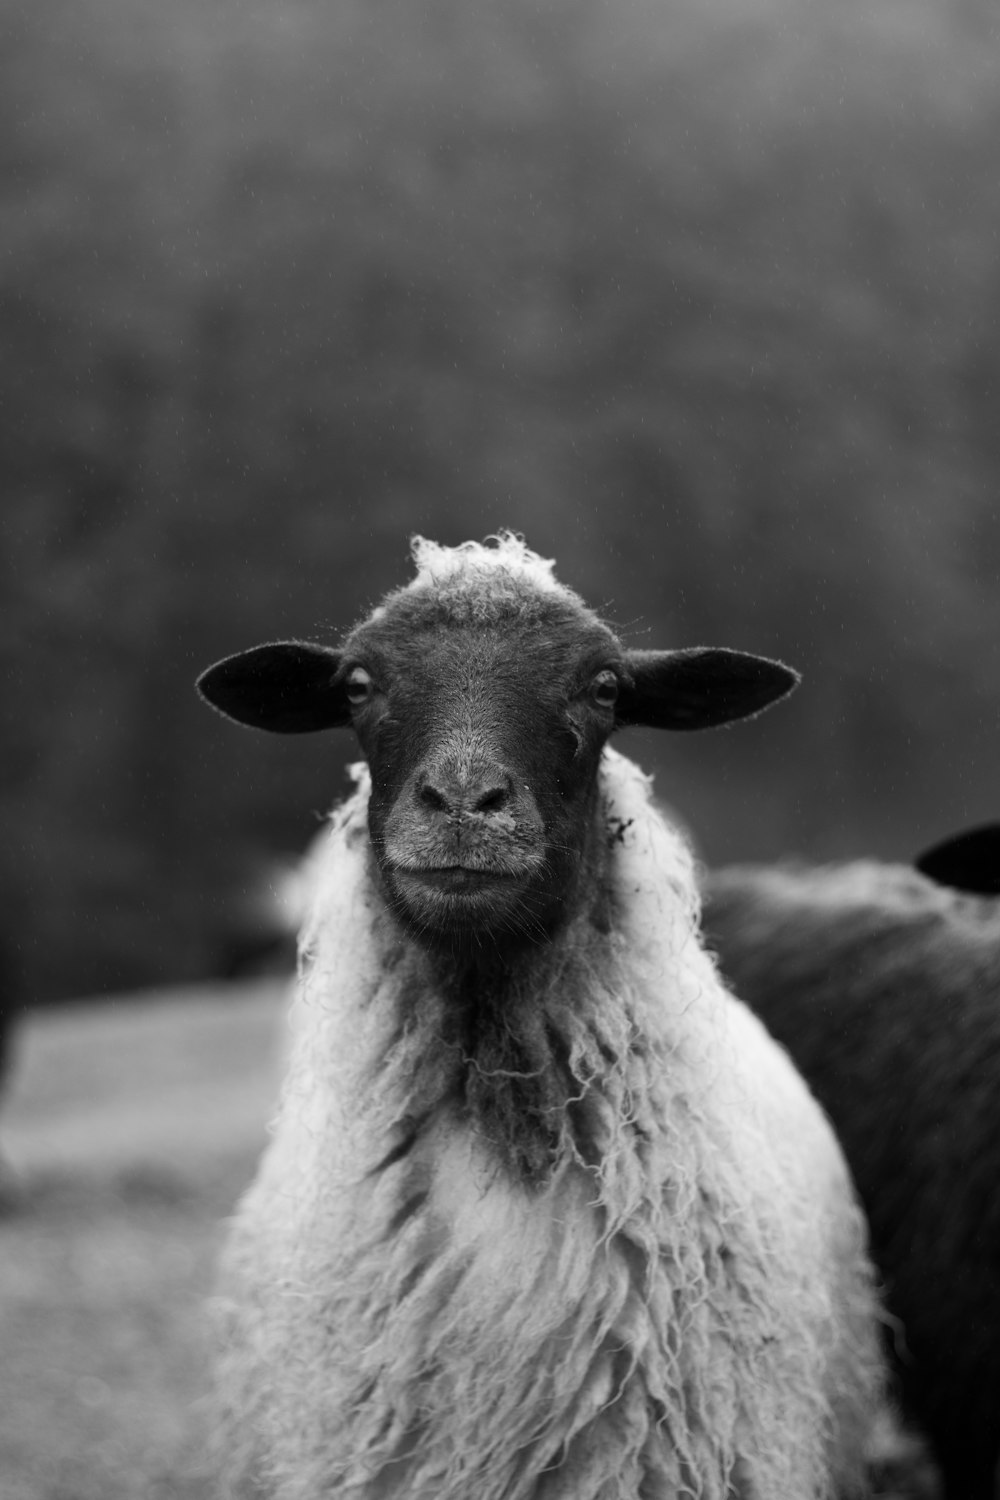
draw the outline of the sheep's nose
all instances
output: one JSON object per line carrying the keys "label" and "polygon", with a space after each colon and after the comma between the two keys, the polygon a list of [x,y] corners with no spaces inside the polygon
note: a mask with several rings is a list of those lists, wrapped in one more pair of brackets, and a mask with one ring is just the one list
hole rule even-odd
{"label": "sheep's nose", "polygon": [[417,790],[417,798],[425,808],[450,816],[459,816],[471,814],[490,815],[504,810],[511,801],[513,784],[510,777],[498,770],[464,776],[440,772],[424,776]]}

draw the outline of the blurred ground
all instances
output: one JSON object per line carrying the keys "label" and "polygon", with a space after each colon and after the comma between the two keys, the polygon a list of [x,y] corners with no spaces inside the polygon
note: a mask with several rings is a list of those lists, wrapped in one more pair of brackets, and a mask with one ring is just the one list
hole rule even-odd
{"label": "blurred ground", "polygon": [[142,1003],[109,1003],[30,1015],[20,1034],[12,1086],[2,1117],[2,1143],[15,1173],[17,1199],[0,1223],[0,1490],[4,1500],[208,1500],[214,1493],[207,1454],[209,1373],[204,1309],[222,1222],[246,1182],[265,1138],[265,1122],[275,1094],[282,1021],[283,986],[273,981],[239,989],[219,986],[170,994]]}
{"label": "blurred ground", "polygon": [[[251,1175],[276,1094],[282,1053],[285,985],[273,980],[250,985],[216,986],[164,993],[138,1004],[135,999],[34,1012],[20,1031],[12,1086],[0,1122],[5,1150],[14,1172],[15,1196],[0,1222],[0,1490],[1,1500],[217,1500],[210,1467],[209,1350],[205,1306],[224,1220]],[[935,1500],[936,1491],[924,1466],[891,1436],[886,1445],[897,1456],[887,1472],[880,1500]]]}

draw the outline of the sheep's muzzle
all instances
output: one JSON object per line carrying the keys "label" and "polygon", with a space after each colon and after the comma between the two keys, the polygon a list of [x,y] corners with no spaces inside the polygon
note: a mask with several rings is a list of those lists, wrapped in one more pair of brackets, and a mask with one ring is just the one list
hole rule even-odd
{"label": "sheep's muzzle", "polygon": [[524,783],[495,761],[472,760],[463,764],[454,758],[420,766],[413,772],[387,810],[380,837],[374,839],[383,884],[396,911],[418,932],[445,942],[474,933],[513,932],[537,920],[534,893],[547,868],[544,824],[535,797]]}

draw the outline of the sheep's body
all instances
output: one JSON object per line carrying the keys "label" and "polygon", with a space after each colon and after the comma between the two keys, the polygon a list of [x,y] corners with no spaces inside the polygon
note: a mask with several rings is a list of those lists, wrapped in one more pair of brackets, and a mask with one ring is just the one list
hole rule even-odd
{"label": "sheep's body", "polygon": [[892,1340],[903,1403],[929,1438],[942,1469],[948,1500],[993,1500],[1000,1449],[1000,1199],[996,1191],[1000,1113],[1000,902],[945,891],[908,868],[861,861],[841,867],[735,867],[712,874],[705,884],[705,927],[709,944],[718,950],[726,977],[791,1054],[834,1123],[870,1221],[873,1257],[885,1283],[889,1311],[902,1322],[902,1336]]}
{"label": "sheep's body", "polygon": [[[568,1090],[548,1102],[560,1139],[552,1170],[540,1183],[521,1181],[504,1166],[503,1115],[459,1104],[454,1076],[469,1063],[452,1043],[432,966],[387,909],[374,868],[366,823],[367,779],[334,819],[303,941],[291,1069],[270,1148],[232,1228],[223,1274],[226,1337],[222,1379],[236,1492],[292,1500],[332,1496],[418,1500],[793,1500],[863,1493],[862,1457],[879,1390],[874,1304],[860,1218],[832,1132],[785,1056],[743,1006],[726,994],[697,938],[695,889],[687,850],[651,807],[644,778],[628,761],[605,751],[597,815],[602,856],[586,902],[537,957],[530,995],[540,1068],[549,1050],[564,1059]],[[513,1100],[532,1080],[508,1079]]]}

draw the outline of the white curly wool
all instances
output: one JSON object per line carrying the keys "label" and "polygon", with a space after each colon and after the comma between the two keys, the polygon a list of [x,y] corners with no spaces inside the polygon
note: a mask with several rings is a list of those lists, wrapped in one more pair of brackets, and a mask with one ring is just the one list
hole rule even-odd
{"label": "white curly wool", "polygon": [[270,1149],[234,1223],[224,1265],[225,1340],[222,1374],[236,1494],[287,1500],[674,1500],[815,1500],[863,1493],[861,1456],[879,1396],[873,1297],[861,1221],[833,1135],[790,1063],[747,1010],[724,991],[697,937],[697,901],[689,851],[651,806],[646,778],[622,756],[605,750],[601,775],[606,862],[601,879],[616,919],[609,935],[583,909],[559,936],[536,1003],[568,1055],[597,1154],[581,1161],[568,1130],[551,1178],[529,1187],[504,1171],[453,1100],[456,1059],[441,1043],[441,1005],[425,957],[387,914],[373,870],[366,823],[367,774],[333,820],[303,940],[292,1062]]}
{"label": "white curly wool", "polygon": [[412,538],[411,551],[418,572],[413,583],[419,586],[427,583],[437,589],[453,579],[459,580],[465,589],[477,576],[495,579],[506,572],[522,584],[528,581],[534,588],[565,593],[566,589],[554,577],[555,560],[543,558],[527,547],[523,537],[506,530],[489,539],[489,545],[470,540],[452,548],[419,535]]}
{"label": "white curly wool", "polygon": [[431,596],[453,624],[477,620],[491,621],[502,611],[508,621],[515,620],[524,609],[534,609],[539,594],[571,600],[581,619],[597,618],[574,593],[554,577],[554,560],[543,558],[528,547],[522,536],[505,529],[488,539],[488,545],[470,540],[451,548],[417,534],[411,540],[411,555],[417,571],[413,579],[374,609],[369,618],[372,622],[384,617],[386,605],[402,595],[417,598]]}

